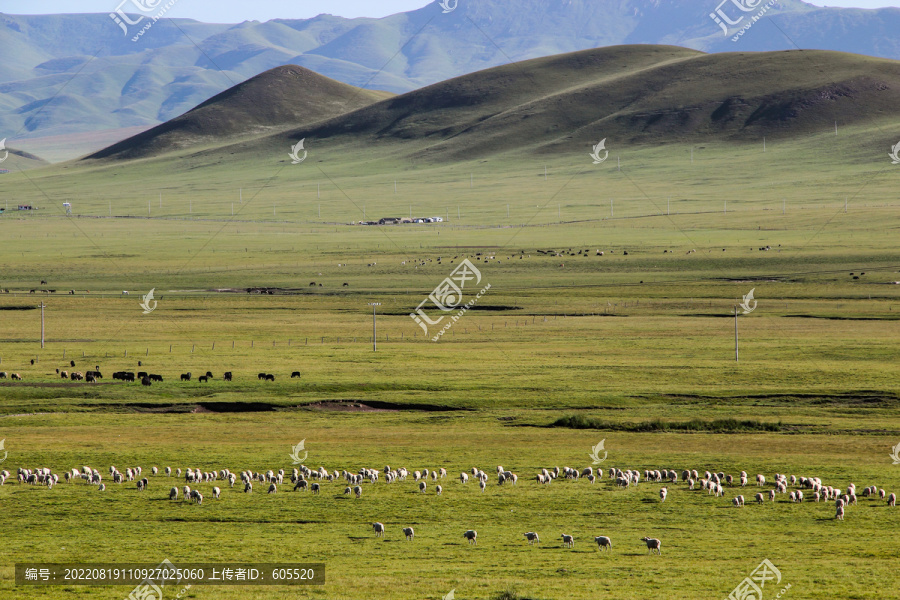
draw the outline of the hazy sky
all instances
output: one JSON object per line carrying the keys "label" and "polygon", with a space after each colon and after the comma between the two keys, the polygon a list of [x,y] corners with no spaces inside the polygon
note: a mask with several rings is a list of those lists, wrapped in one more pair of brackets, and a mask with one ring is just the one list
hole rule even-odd
{"label": "hazy sky", "polygon": [[[166,16],[191,18],[208,22],[236,23],[246,20],[258,20],[263,21],[275,18],[311,18],[323,12],[346,17],[381,17],[422,7],[430,2],[426,0],[179,0]],[[35,14],[84,12],[107,13],[113,11],[124,1],[123,11],[134,13],[140,12],[133,8],[129,10],[132,0],[49,0],[0,0],[0,12],[15,14]],[[827,2],[819,1],[809,2],[816,5],[864,8],[900,7],[900,0],[832,0]],[[708,0],[713,4],[718,4],[713,0]]]}

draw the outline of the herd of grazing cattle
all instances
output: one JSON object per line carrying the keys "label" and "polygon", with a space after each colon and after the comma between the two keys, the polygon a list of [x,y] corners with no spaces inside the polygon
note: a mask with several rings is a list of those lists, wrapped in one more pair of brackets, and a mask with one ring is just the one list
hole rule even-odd
{"label": "herd of grazing cattle", "polygon": [[[140,381],[143,386],[150,386],[154,382],[163,382],[164,378],[160,375],[143,371],[134,372],[130,371],[117,371],[112,374],[113,380],[119,380],[127,383]],[[87,383],[95,383],[104,378],[98,364],[94,370],[89,370],[84,373],[80,372],[56,369],[56,373],[63,379],[74,381],[83,381]],[[18,372],[10,374],[4,371],[0,371],[0,379],[24,380]],[[204,374],[197,377],[197,382],[204,383],[214,378],[212,371],[208,371]],[[275,382],[275,374],[260,372],[257,379]],[[180,381],[185,382],[191,381],[193,376],[191,372],[180,374]],[[223,381],[230,382],[235,379],[232,371],[224,372]],[[291,378],[300,378],[302,374],[298,371],[292,371]],[[75,361],[70,361],[70,367],[75,368]]]}

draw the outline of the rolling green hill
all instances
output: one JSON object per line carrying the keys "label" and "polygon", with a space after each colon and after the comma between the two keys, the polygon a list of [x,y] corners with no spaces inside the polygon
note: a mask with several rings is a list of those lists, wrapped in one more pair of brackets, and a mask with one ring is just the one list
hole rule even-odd
{"label": "rolling green hill", "polygon": [[[896,61],[829,52],[793,52],[708,54],[671,46],[616,46],[531,60],[463,76],[316,122],[314,117],[292,129],[240,143],[240,150],[261,157],[281,154],[298,139],[306,138],[308,147],[333,150],[363,145],[416,161],[453,161],[493,156],[502,153],[583,153],[604,137],[611,144],[662,144],[687,141],[761,142],[763,138],[782,139],[802,137],[834,128],[834,124],[879,127],[890,122],[900,101],[900,65]],[[285,100],[276,94],[270,101],[236,104],[230,99],[240,93],[225,92],[220,100],[212,101],[185,115],[209,115],[208,130],[248,134]],[[184,146],[195,138],[181,120],[156,129],[166,131],[167,146],[158,147],[150,130],[96,154],[90,158],[127,158]],[[224,147],[203,149],[204,156],[235,152],[237,148],[226,138]]]}
{"label": "rolling green hill", "polygon": [[374,92],[353,87],[327,78],[295,65],[288,65],[267,71],[217,95],[181,116],[113,145],[88,157],[103,158],[113,156],[121,158],[137,158],[192,147],[206,143],[218,143],[238,137],[262,134],[303,124],[309,124],[356,109],[391,95],[385,92]]}

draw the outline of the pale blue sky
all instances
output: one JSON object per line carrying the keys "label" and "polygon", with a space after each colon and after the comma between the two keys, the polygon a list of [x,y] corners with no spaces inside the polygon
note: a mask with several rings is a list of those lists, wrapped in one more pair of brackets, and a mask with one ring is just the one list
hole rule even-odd
{"label": "pale blue sky", "polygon": [[[381,17],[422,7],[428,4],[427,0],[179,0],[166,16],[192,18],[207,22],[237,23],[246,20],[258,20],[263,21],[275,18],[311,18],[323,12],[346,17]],[[61,0],[0,0],[0,12],[14,14],[83,13],[87,12],[107,13],[116,9],[123,0]],[[831,0],[827,2],[815,1],[809,3],[819,5],[863,8],[900,7],[900,0]],[[139,12],[134,9],[128,10],[132,0],[124,0],[123,10],[127,12]]]}

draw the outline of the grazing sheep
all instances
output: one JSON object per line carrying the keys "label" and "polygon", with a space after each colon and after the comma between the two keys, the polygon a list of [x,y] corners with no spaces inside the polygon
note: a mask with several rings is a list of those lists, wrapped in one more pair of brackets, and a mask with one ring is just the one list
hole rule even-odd
{"label": "grazing sheep", "polygon": [[165,471],[164,471],[166,476],[171,476],[172,472],[172,471],[171,467],[165,467]]}
{"label": "grazing sheep", "polygon": [[640,539],[645,542],[648,548],[648,553],[652,554],[655,549],[656,553],[661,555],[661,541],[658,539],[645,537]]}
{"label": "grazing sheep", "polygon": [[525,532],[524,536],[528,542],[532,545],[537,542],[540,542],[539,535],[535,532]]}
{"label": "grazing sheep", "polygon": [[667,488],[663,486],[660,490],[659,494],[660,498],[660,502],[664,502],[666,500],[667,494]]}
{"label": "grazing sheep", "polygon": [[566,534],[562,534],[561,537],[564,547],[574,548],[574,537]]}
{"label": "grazing sheep", "polygon": [[479,484],[482,493],[484,492],[486,488],[486,484],[484,480],[481,480]]}
{"label": "grazing sheep", "polygon": [[755,497],[756,500],[758,504],[762,504],[764,501],[764,497],[762,493],[757,493]]}
{"label": "grazing sheep", "polygon": [[770,501],[774,501],[776,496],[776,494],[775,490],[770,490],[769,493],[769,499]]}
{"label": "grazing sheep", "polygon": [[461,484],[465,484],[468,482],[469,478],[468,474],[464,472],[460,474],[460,482]]}
{"label": "grazing sheep", "polygon": [[435,491],[436,491],[436,495],[441,495],[442,493],[442,487],[441,485],[437,485]]}
{"label": "grazing sheep", "polygon": [[733,500],[734,505],[737,507],[742,507],[745,505],[745,501],[743,496],[741,495],[737,495]]}
{"label": "grazing sheep", "polygon": [[359,486],[355,486],[353,491],[354,491],[355,496],[358,500],[361,496],[362,492],[362,488]]}
{"label": "grazing sheep", "polygon": [[887,501],[887,505],[890,507],[895,507],[896,503],[896,493],[892,493],[888,496]]}
{"label": "grazing sheep", "polygon": [[320,490],[320,485],[317,483],[312,483],[310,487],[310,491],[314,494],[319,494]]}
{"label": "grazing sheep", "polygon": [[419,484],[419,489],[421,493],[423,493],[427,490],[426,489],[427,486],[425,481],[421,481]]}
{"label": "grazing sheep", "polygon": [[267,494],[277,493],[277,488],[275,483],[273,483],[269,486]]}
{"label": "grazing sheep", "polygon": [[173,486],[170,490],[170,492],[169,496],[170,500],[177,500],[178,496],[178,488]]}
{"label": "grazing sheep", "polygon": [[406,527],[402,529],[403,532],[406,537],[407,541],[409,541],[413,540],[414,536],[414,531],[412,527]]}
{"label": "grazing sheep", "polygon": [[477,532],[474,530],[467,530],[462,536],[467,539],[470,545],[477,545]]}
{"label": "grazing sheep", "polygon": [[106,488],[105,484],[100,484],[98,488],[98,491],[102,491],[101,492],[106,490]]}
{"label": "grazing sheep", "polygon": [[253,489],[252,482],[248,480],[248,481],[245,482],[244,491],[246,493],[252,493]]}
{"label": "grazing sheep", "polygon": [[203,503],[202,502],[203,500],[203,496],[199,491],[195,490],[192,493],[192,495],[198,505]]}
{"label": "grazing sheep", "polygon": [[598,536],[594,538],[596,543],[598,544],[598,550],[602,552],[604,548],[611,552],[611,548],[612,546],[610,537],[604,536]]}
{"label": "grazing sheep", "polygon": [[385,528],[383,524],[379,522],[373,522],[372,525],[376,537],[384,537]]}
{"label": "grazing sheep", "polygon": [[844,518],[845,511],[844,506],[840,505],[836,507],[836,512],[835,519],[838,520],[843,520]]}
{"label": "grazing sheep", "polygon": [[213,496],[215,499],[219,499],[221,491],[219,487],[214,487],[212,491]]}

